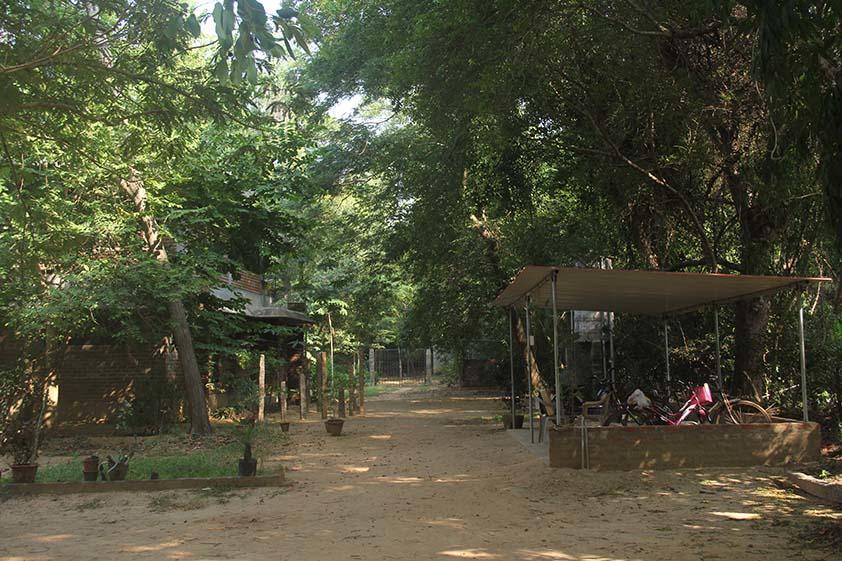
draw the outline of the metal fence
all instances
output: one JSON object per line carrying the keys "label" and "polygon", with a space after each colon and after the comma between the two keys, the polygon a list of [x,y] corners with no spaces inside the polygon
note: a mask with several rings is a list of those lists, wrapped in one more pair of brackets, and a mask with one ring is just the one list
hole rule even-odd
{"label": "metal fence", "polygon": [[401,383],[405,382],[418,383],[424,382],[427,376],[428,370],[431,366],[428,361],[428,354],[427,349],[414,349],[394,348],[392,349],[374,349],[373,368],[376,381]]}

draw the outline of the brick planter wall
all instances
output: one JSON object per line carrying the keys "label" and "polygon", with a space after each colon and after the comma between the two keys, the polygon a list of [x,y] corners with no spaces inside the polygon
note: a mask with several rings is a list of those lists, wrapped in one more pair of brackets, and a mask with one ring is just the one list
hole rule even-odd
{"label": "brick planter wall", "polygon": [[[589,468],[597,470],[621,470],[751,466],[760,465],[776,466],[817,461],[820,456],[820,431],[818,423],[784,422],[767,424],[723,425],[704,424],[700,425],[615,427],[587,427],[587,433]],[[582,430],[578,428],[562,427],[549,430],[549,457],[551,467],[582,469]]]}

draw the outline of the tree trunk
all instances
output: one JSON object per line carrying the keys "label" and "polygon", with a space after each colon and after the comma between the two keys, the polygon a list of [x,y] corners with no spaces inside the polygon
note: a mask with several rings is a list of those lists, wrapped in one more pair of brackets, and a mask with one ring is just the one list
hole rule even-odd
{"label": "tree trunk", "polygon": [[[513,314],[515,328],[516,340],[520,347],[526,361],[531,354],[531,377],[533,389],[537,389],[549,416],[553,418],[555,414],[555,406],[550,394],[542,381],[536,357],[527,344],[524,329],[518,314]],[[505,286],[507,276],[503,271],[499,256],[499,243],[497,237],[488,225],[487,219],[483,213],[480,218],[475,215],[470,216],[475,231],[485,243],[486,249],[485,253],[488,261],[497,276],[501,281],[501,285]]]}
{"label": "tree trunk", "polygon": [[360,364],[360,368],[358,373],[359,379],[359,415],[365,415],[365,368],[363,368],[364,359],[363,350],[359,350],[358,355]]}
{"label": "tree trunk", "polygon": [[545,386],[541,377],[534,352],[528,347],[523,324],[520,319],[519,314],[513,313],[515,332],[515,338],[522,350],[522,353],[525,361],[531,361],[531,369],[530,376],[533,390],[537,390],[550,418],[553,418],[555,414],[555,404],[548,390]]}
{"label": "tree trunk", "polygon": [[[189,411],[191,434],[205,435],[212,433],[208,413],[207,402],[185,308],[180,299],[166,303],[172,324],[173,336],[178,352],[184,378],[184,389]],[[158,231],[157,223],[151,215],[146,214],[147,200],[147,193],[142,181],[132,169],[132,177],[121,181],[121,187],[131,198],[140,216],[142,232],[148,251],[161,263],[165,265],[169,263],[168,255]]]}
{"label": "tree trunk", "polygon": [[173,336],[184,376],[184,389],[187,400],[190,422],[190,434],[205,435],[212,433],[209,418],[206,398],[193,345],[192,337],[186,315],[185,307],[181,301],[175,300],[168,302],[168,308],[173,326]]}
{"label": "tree trunk", "polygon": [[764,338],[767,332],[770,310],[770,303],[765,297],[751,300],[736,302],[735,307],[735,361],[734,366],[735,378],[731,381],[732,392],[738,395],[746,395],[759,402],[763,401],[766,390],[765,370],[763,358],[765,347]]}
{"label": "tree trunk", "polygon": [[[735,307],[735,354],[734,377],[730,385],[734,394],[750,396],[756,401],[762,402],[766,394],[766,375],[764,361],[765,339],[768,329],[771,305],[768,299],[764,297],[736,302]],[[757,206],[761,204],[758,200],[751,207],[744,198],[744,206],[739,210],[741,231],[741,264],[746,274],[767,274],[771,261],[773,225],[769,223],[765,212]]]}

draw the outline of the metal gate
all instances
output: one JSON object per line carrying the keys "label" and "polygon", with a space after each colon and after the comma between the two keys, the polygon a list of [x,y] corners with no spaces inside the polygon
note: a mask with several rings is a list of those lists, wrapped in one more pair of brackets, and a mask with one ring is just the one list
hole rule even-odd
{"label": "metal gate", "polygon": [[426,380],[428,368],[427,349],[414,349],[395,348],[391,349],[374,349],[374,358],[373,363],[375,379],[377,382],[398,383],[422,383]]}

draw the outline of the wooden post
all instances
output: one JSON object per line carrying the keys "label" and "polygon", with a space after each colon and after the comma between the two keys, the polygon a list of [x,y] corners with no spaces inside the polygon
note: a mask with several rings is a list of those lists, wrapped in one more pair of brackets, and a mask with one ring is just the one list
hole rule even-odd
{"label": "wooden post", "polygon": [[349,403],[348,412],[350,416],[354,415],[357,408],[356,392],[355,391],[357,385],[356,382],[357,355],[352,355],[351,372],[349,378],[348,388],[349,398]]}
{"label": "wooden post", "polygon": [[280,384],[280,405],[281,421],[286,423],[287,419],[288,398],[287,389],[287,380],[282,380]]}
{"label": "wooden post", "polygon": [[262,352],[259,357],[259,374],[258,378],[259,394],[257,417],[258,422],[263,422],[265,415],[265,356]]}
{"label": "wooden post", "polygon": [[[300,419],[305,419],[309,411],[309,400],[307,383],[308,383],[306,372],[308,371],[303,365],[298,368],[299,382],[299,411]],[[307,361],[306,356],[305,356],[303,361]]]}
{"label": "wooden post", "polygon": [[428,348],[425,352],[425,384],[431,384],[432,378],[432,368],[433,364],[432,353],[432,349]]}
{"label": "wooden post", "polygon": [[364,361],[364,357],[363,355],[364,351],[361,348],[358,353],[359,358],[360,366],[358,374],[359,378],[359,384],[358,388],[359,392],[359,415],[365,415],[365,370],[362,366]]}
{"label": "wooden post", "polygon": [[319,385],[319,405],[322,420],[327,418],[327,378],[326,374],[327,362],[327,356],[325,352],[320,352],[318,356],[317,370]]}
{"label": "wooden post", "polygon": [[302,336],[302,362],[299,379],[301,398],[300,402],[303,409],[302,418],[306,418],[310,411],[310,392],[309,388],[310,378],[310,365],[308,357],[307,342],[307,331],[303,329]]}
{"label": "wooden post", "polygon": [[343,419],[346,415],[346,408],[345,391],[344,382],[341,380],[336,380],[336,390],[338,393],[338,416]]}

